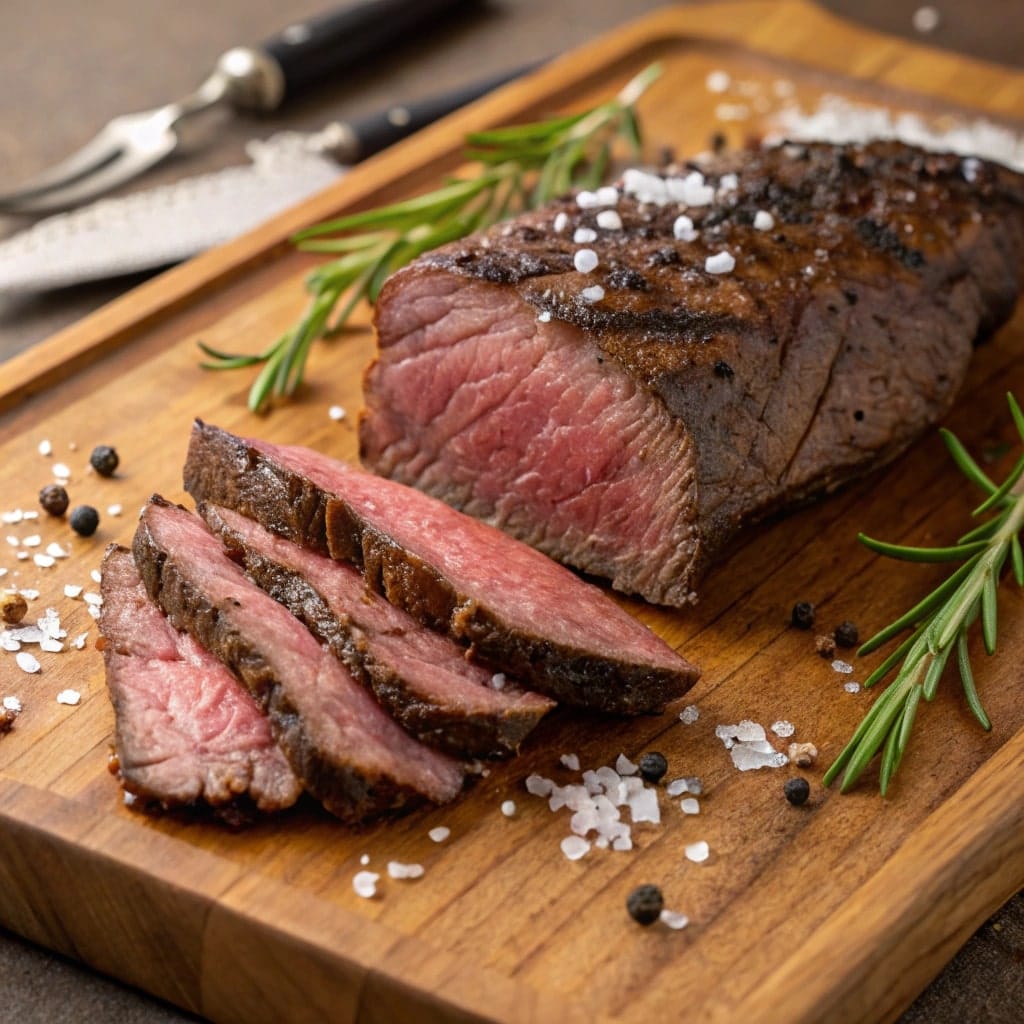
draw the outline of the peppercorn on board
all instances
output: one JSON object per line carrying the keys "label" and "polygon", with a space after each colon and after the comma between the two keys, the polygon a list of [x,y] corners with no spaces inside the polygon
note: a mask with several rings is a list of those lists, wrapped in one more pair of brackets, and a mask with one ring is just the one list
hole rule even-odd
{"label": "peppercorn on board", "polygon": [[[612,722],[560,712],[543,722],[516,760],[497,765],[457,804],[352,831],[307,805],[239,832],[182,817],[148,818],[126,807],[106,765],[113,722],[89,606],[62,588],[98,589],[90,577],[108,541],[129,542],[137,510],[154,490],[182,501],[180,473],[192,417],[278,442],[306,444],[354,461],[361,375],[374,350],[369,332],[346,335],[314,350],[304,394],[266,419],[246,413],[247,375],[213,375],[197,370],[197,338],[219,348],[259,348],[291,324],[303,309],[302,275],[317,262],[287,245],[291,232],[336,214],[416,193],[456,168],[465,131],[595,103],[655,58],[666,72],[639,104],[649,143],[697,152],[716,129],[738,143],[770,115],[752,110],[746,121],[716,119],[716,105],[745,98],[708,93],[707,75],[721,69],[738,82],[790,81],[809,104],[825,91],[933,114],[956,107],[1006,117],[1024,106],[1024,76],[856,30],[801,2],[752,2],[664,11],[558,62],[372,160],[336,186],[249,235],[156,279],[2,369],[3,511],[33,508],[57,461],[67,464],[72,502],[98,508],[100,529],[87,539],[47,516],[4,526],[20,543],[0,556],[4,585],[38,589],[29,618],[55,607],[70,640],[88,630],[84,649],[38,654],[42,672],[25,674],[6,651],[0,661],[0,696],[18,696],[23,708],[0,743],[0,924],[217,1022],[313,1018],[357,1020],[644,1020],[658,1013],[712,1020],[887,1020],[909,1002],[988,913],[1024,883],[1024,704],[1016,694],[1024,640],[1022,596],[1009,585],[1000,592],[1000,648],[993,660],[978,652],[978,685],[995,729],[977,729],[950,679],[925,709],[890,799],[881,800],[871,779],[846,796],[820,788],[820,776],[870,704],[814,651],[814,635],[787,625],[794,602],[812,600],[824,628],[852,618],[867,635],[905,610],[939,578],[933,571],[879,560],[854,542],[857,530],[904,543],[940,544],[959,534],[974,502],[934,434],[879,474],[750,537],[707,579],[700,604],[687,613],[622,602],[704,670],[698,686],[664,716]],[[572,862],[559,849],[569,818],[523,788],[531,772],[565,783],[580,780],[559,758],[573,752],[585,770],[653,750],[666,754],[669,779],[698,775],[704,784],[696,816],[660,792],[661,824],[634,825],[632,852],[600,850]],[[997,479],[1013,462],[1005,389],[1024,395],[1024,370],[1015,356],[1024,337],[1024,310],[977,354],[948,424],[973,452],[988,451]],[[793,737],[821,751],[814,768],[736,771],[714,727],[743,720],[795,723]],[[626,896],[641,883],[658,883],[668,906],[691,919],[686,929],[641,928],[626,915]],[[114,478],[84,472],[90,450],[112,444],[121,458]],[[374,900],[356,896],[352,883],[365,853],[381,877]],[[789,806],[782,785],[794,773],[812,781],[807,805]],[[425,866],[419,880],[391,879],[384,869],[389,860]],[[52,542],[71,552],[47,568],[34,561]],[[687,858],[685,848],[704,840],[711,853],[701,864]],[[862,679],[880,657],[849,660]],[[685,725],[677,714],[692,703],[701,717]],[[442,844],[427,838],[440,825],[451,830]],[[349,412],[339,423],[327,414],[335,403]],[[81,695],[77,705],[56,700],[68,689]]]}

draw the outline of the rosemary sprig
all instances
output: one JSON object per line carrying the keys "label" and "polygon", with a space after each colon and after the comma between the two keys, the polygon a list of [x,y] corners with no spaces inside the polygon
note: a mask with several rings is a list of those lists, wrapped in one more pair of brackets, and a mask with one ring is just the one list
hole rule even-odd
{"label": "rosemary sprig", "polygon": [[[968,653],[968,631],[980,616],[984,647],[988,655],[995,653],[997,636],[997,585],[1008,558],[1018,585],[1024,587],[1024,561],[1019,534],[1024,523],[1024,453],[1000,486],[995,484],[949,430],[940,431],[955,464],[987,496],[971,515],[996,514],[961,537],[953,547],[919,548],[889,544],[859,535],[860,541],[877,553],[902,560],[924,562],[963,561],[962,565],[924,599],[864,644],[857,654],[868,654],[909,629],[911,634],[873,671],[863,685],[872,687],[899,665],[895,677],[872,707],[824,777],[827,786],[843,771],[842,792],[853,786],[877,753],[881,750],[880,791],[884,795],[905,753],[921,698],[932,701],[947,663],[955,660],[968,706],[986,731],[992,726],[978,696]],[[1024,442],[1024,415],[1012,394],[1006,395],[1017,430]]]}
{"label": "rosemary sprig", "polygon": [[634,104],[661,72],[659,65],[651,65],[630,81],[614,98],[582,113],[468,135],[466,157],[480,164],[480,170],[471,177],[453,178],[441,188],[409,200],[343,217],[308,229],[295,236],[300,249],[333,254],[337,257],[314,271],[306,281],[312,299],[301,320],[264,351],[256,354],[227,353],[200,342],[199,347],[209,360],[200,364],[204,369],[229,370],[263,364],[249,394],[249,409],[259,411],[275,399],[291,395],[302,382],[307,356],[314,341],[342,330],[361,299],[374,304],[385,279],[394,271],[425,252],[576,188],[594,188],[605,178],[616,140],[625,139],[637,153],[640,148],[640,130]]}

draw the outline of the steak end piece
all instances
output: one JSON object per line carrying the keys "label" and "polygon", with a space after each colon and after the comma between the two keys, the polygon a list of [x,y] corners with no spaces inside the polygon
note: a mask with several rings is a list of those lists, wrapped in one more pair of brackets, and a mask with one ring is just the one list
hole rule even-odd
{"label": "steak end piece", "polygon": [[129,551],[112,544],[103,558],[101,587],[103,603],[100,621],[107,686],[115,713],[114,745],[121,782],[128,793],[166,809],[207,805],[233,820],[247,816],[252,807],[263,813],[285,810],[297,801],[302,788],[271,733],[270,725],[250,695],[222,664],[185,633],[179,633],[147,596]]}
{"label": "steak end piece", "polygon": [[197,516],[156,496],[144,507],[133,542],[133,556],[146,590],[177,628],[186,630],[241,680],[269,717],[275,738],[304,787],[340,819],[353,822],[427,800],[442,804],[457,797],[466,777],[458,762],[417,742],[390,718],[326,646],[322,646],[300,622],[247,578]]}
{"label": "steak end piece", "polygon": [[554,703],[546,697],[522,689],[513,682],[467,660],[464,650],[445,637],[422,626],[403,611],[367,589],[356,567],[332,560],[275,535],[239,513],[224,507],[203,503],[198,512],[252,580],[300,619],[345,662],[354,675],[371,687],[378,700],[406,730],[425,743],[470,758],[503,756],[517,752],[519,745]]}
{"label": "steak end piece", "polygon": [[[563,562],[655,603],[682,606],[695,599],[699,577],[743,526],[802,503],[894,458],[949,409],[965,374],[975,340],[1009,316],[1019,295],[1024,257],[1024,176],[994,165],[881,141],[868,145],[812,144],[726,154],[668,176],[629,172],[618,187],[613,211],[572,197],[424,255],[389,278],[374,309],[380,350],[365,379],[366,410],[360,424],[361,460],[372,471],[422,490],[511,534]],[[573,262],[582,249],[592,250],[594,266]]]}
{"label": "steak end piece", "polygon": [[[211,502],[238,510],[288,539],[361,567],[368,585],[426,625],[450,635],[483,664],[507,672],[531,688],[566,704],[625,715],[657,711],[693,686],[699,671],[597,588],[525,544],[414,489],[380,478],[307,449],[239,438],[216,427],[196,421],[185,466],[185,487],[198,502]],[[303,504],[295,509],[288,497],[303,495]],[[303,509],[313,506],[322,511],[311,517]]]}

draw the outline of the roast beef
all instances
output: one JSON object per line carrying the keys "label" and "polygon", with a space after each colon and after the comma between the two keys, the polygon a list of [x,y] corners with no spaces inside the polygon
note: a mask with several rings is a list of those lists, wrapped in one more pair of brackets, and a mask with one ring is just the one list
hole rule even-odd
{"label": "roast beef", "polygon": [[458,755],[485,757],[511,754],[553,704],[550,699],[521,689],[509,678],[468,661],[463,650],[447,638],[420,625],[406,613],[365,588],[361,574],[354,566],[334,561],[268,532],[261,525],[229,509],[204,503],[198,511],[233,556],[260,587],[299,618],[344,661],[355,676],[371,686],[379,702],[411,733],[424,742]]}
{"label": "roast beef", "polygon": [[192,434],[185,469],[185,488],[198,500],[231,507],[290,540],[360,567],[368,585],[420,621],[468,646],[474,658],[559,701],[619,713],[656,711],[692,686],[698,671],[600,590],[529,547],[425,494],[306,449],[241,438],[197,421]]}
{"label": "roast beef", "polygon": [[252,806],[265,813],[290,807],[302,792],[298,780],[272,736],[268,721],[248,692],[221,663],[186,634],[178,632],[145,593],[129,550],[112,545],[104,555],[101,588],[103,603],[100,621],[107,685],[115,714],[114,744],[120,778],[126,791],[149,803],[168,808],[206,804],[224,814],[247,814]]}
{"label": "roast beef", "polygon": [[678,607],[693,599],[700,574],[743,526],[830,489],[894,457],[950,407],[965,374],[974,341],[1009,316],[1019,292],[1024,244],[1024,177],[992,164],[881,141],[868,145],[797,145],[722,155],[663,176],[630,171],[616,187],[572,197],[424,255],[386,282],[375,309],[380,354],[365,379],[366,412],[361,424],[361,460],[375,472],[421,489],[626,592]]}
{"label": "roast beef", "polygon": [[214,654],[242,681],[269,717],[274,736],[304,787],[340,818],[354,822],[425,798],[441,804],[460,793],[465,775],[456,761],[417,742],[394,722],[326,646],[322,646],[298,620],[249,580],[196,515],[154,496],[142,512],[133,543],[135,562],[147,591],[177,628],[188,630],[198,642]]}

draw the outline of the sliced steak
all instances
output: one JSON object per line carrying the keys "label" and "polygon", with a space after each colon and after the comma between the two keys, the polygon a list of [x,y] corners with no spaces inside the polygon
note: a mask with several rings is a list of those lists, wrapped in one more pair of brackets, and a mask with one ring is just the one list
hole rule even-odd
{"label": "sliced steak", "polygon": [[[894,457],[949,408],[960,387],[975,340],[1008,317],[1019,293],[1024,252],[1024,177],[994,165],[924,152],[896,142],[864,146],[803,145],[726,155],[663,178],[631,171],[613,192],[569,199],[424,255],[388,280],[375,307],[380,356],[367,373],[360,435],[363,464],[381,475],[413,485],[626,592],[678,607],[693,599],[700,574],[742,526],[828,490]],[[594,270],[573,261],[586,248],[597,258]],[[582,227],[594,240],[574,242]]]}
{"label": "sliced steak", "polygon": [[222,506],[203,504],[198,511],[233,556],[260,587],[302,621],[343,660],[353,674],[371,686],[379,702],[411,733],[423,742],[469,758],[513,754],[528,733],[554,704],[550,699],[521,689],[511,680],[467,660],[465,651],[447,638],[420,625],[406,613],[365,588],[363,577],[354,566],[334,561],[268,532],[254,521]]}
{"label": "sliced steak", "polygon": [[168,808],[205,804],[226,814],[246,813],[253,807],[262,812],[282,811],[296,802],[302,787],[273,738],[268,721],[246,689],[219,662],[187,633],[179,633],[147,596],[129,550],[112,545],[104,555],[101,588],[103,604],[100,622],[107,685],[115,714],[114,744],[121,781],[126,791],[149,803]]}
{"label": "sliced steak", "polygon": [[144,509],[132,544],[135,561],[147,591],[177,628],[184,629],[216,656],[243,682],[268,715],[277,741],[302,784],[332,812],[346,821],[357,821],[425,798],[439,804],[453,799],[462,789],[465,774],[454,760],[417,742],[396,724],[326,646],[322,646],[297,619],[250,581],[196,515],[154,497]]}
{"label": "sliced steak", "polygon": [[361,567],[369,585],[422,622],[469,646],[475,658],[566,704],[619,713],[653,712],[688,690],[699,672],[602,592],[528,546],[424,494],[306,449],[238,438],[218,428],[196,422],[185,467],[185,488],[198,500],[232,507],[290,540]]}

